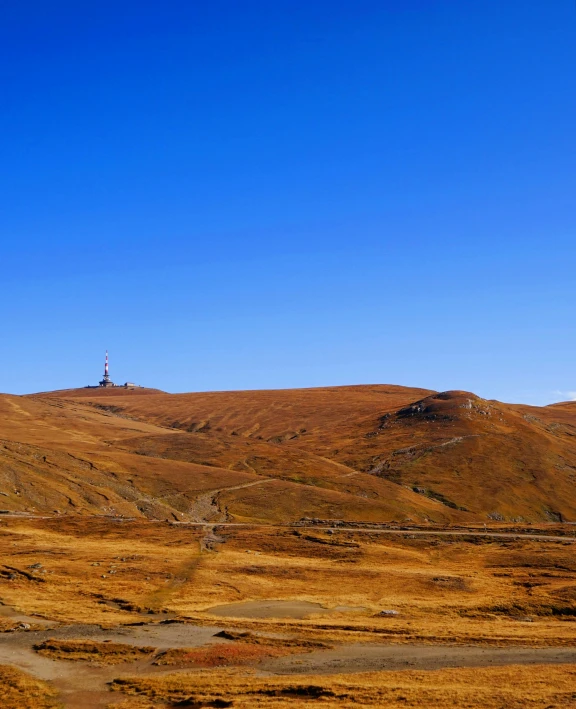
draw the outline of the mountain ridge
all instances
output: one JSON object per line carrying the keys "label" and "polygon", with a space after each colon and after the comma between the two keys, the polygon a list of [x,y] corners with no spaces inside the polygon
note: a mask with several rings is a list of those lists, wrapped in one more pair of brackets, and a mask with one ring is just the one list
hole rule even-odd
{"label": "mountain ridge", "polygon": [[171,394],[150,388],[71,389],[20,396],[0,394],[0,505],[8,511],[53,514],[108,514],[185,521],[227,520],[286,524],[305,517],[387,522],[410,519],[417,522],[552,521],[576,520],[576,403],[564,402],[546,407],[505,404],[459,390],[443,392],[392,385],[355,385],[339,387]]}

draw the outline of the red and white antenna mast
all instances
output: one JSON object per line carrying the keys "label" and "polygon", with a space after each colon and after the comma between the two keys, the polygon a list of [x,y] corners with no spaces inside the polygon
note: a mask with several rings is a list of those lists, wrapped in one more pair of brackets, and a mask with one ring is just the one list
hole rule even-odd
{"label": "red and white antenna mast", "polygon": [[106,349],[105,359],[105,363],[103,380],[98,384],[101,386],[114,386],[110,379],[109,372],[108,352]]}

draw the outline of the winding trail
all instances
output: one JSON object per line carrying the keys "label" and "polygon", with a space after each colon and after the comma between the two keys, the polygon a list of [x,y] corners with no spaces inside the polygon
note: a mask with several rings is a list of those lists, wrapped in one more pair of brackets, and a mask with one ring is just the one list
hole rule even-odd
{"label": "winding trail", "polygon": [[275,481],[277,478],[266,478],[229,487],[219,488],[200,495],[192,502],[187,512],[188,516],[192,518],[193,522],[181,522],[184,524],[200,524],[204,523],[219,524],[226,524],[227,514],[220,509],[217,498],[221,493],[250,487]]}

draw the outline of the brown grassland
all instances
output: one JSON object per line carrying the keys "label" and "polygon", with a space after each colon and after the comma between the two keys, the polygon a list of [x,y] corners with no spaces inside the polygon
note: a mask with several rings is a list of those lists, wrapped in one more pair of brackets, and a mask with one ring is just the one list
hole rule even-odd
{"label": "brown grassland", "polygon": [[149,646],[139,647],[121,643],[103,642],[84,640],[70,640],[48,639],[34,646],[34,650],[41,655],[52,659],[76,661],[94,661],[105,664],[117,664],[137,660],[150,655],[157,649]]}
{"label": "brown grassland", "polygon": [[[137,706],[170,706],[192,695],[197,706],[208,706],[219,697],[240,707],[263,706],[352,705],[385,706],[401,700],[406,706],[523,706],[570,706],[575,697],[574,664],[494,667],[451,668],[409,671],[415,646],[497,649],[574,649],[576,638],[576,556],[568,527],[556,525],[557,541],[499,538],[481,533],[468,537],[415,536],[409,529],[399,536],[354,530],[330,534],[318,529],[243,528],[217,527],[210,532],[221,540],[211,549],[201,551],[202,532],[195,528],[147,521],[115,522],[85,518],[61,520],[6,519],[0,531],[0,567],[25,570],[42,559],[43,568],[29,570],[30,577],[15,573],[2,584],[2,602],[19,612],[57,621],[70,630],[63,640],[52,639],[53,627],[36,648],[45,655],[100,664],[135,661],[136,657],[150,656],[150,663],[129,680],[119,664],[111,689],[139,697]],[[397,646],[407,659],[406,671],[368,672],[372,666],[359,664],[354,673],[313,672],[302,677],[285,668],[288,676],[262,675],[267,659],[290,654],[306,670],[306,659],[331,648],[335,652],[360,645]],[[82,640],[82,624],[95,624],[110,629],[139,627],[145,621],[157,627],[164,617],[165,628],[175,627],[177,619],[196,627],[214,628],[213,635],[227,627],[219,645],[154,649],[154,640],[143,646]],[[279,599],[321,604],[303,617],[221,617],[210,612],[215,606],[242,601],[266,601]],[[297,687],[322,687],[322,697],[305,697]],[[152,667],[180,669],[176,676],[155,675]],[[240,668],[222,683],[218,667]],[[397,616],[379,616],[382,608],[397,610]],[[36,633],[18,631],[6,634],[10,639]],[[324,609],[346,607],[328,614]],[[244,667],[253,674],[237,674]],[[482,681],[482,672],[494,679]]]}
{"label": "brown grassland", "polygon": [[483,400],[468,392],[436,392],[386,385],[296,390],[172,395],[148,389],[78,389],[23,397],[0,395],[0,490],[5,510],[55,514],[107,514],[187,521],[220,521],[288,523],[304,517],[372,521],[403,521],[467,524],[488,521],[558,521],[576,519],[576,403],[536,408]]}
{"label": "brown grassland", "polygon": [[305,707],[576,707],[576,506],[576,405],[568,404],[538,409],[485,401],[464,392],[437,393],[391,385],[295,391],[171,395],[153,390],[74,390],[24,397],[0,396],[0,707],[47,707]]}
{"label": "brown grassland", "polygon": [[20,670],[10,666],[0,665],[0,698],[5,709],[59,709],[60,703],[56,698],[57,692],[44,682],[37,680]]}
{"label": "brown grassland", "polygon": [[489,709],[536,707],[555,709],[575,706],[576,669],[567,665],[553,668],[536,666],[531,668],[519,667],[443,670],[432,672],[386,672],[334,675],[330,677],[305,676],[289,682],[279,678],[257,678],[231,674],[213,673],[200,676],[182,675],[170,675],[160,678],[121,679],[113,683],[112,689],[136,695],[139,699],[116,705],[126,709],[151,709],[158,706],[156,698],[168,699],[172,706],[221,707],[232,706],[243,709],[255,706],[264,709],[287,707],[309,708],[313,707],[348,708],[361,706],[374,707],[436,707],[443,709],[474,707]]}

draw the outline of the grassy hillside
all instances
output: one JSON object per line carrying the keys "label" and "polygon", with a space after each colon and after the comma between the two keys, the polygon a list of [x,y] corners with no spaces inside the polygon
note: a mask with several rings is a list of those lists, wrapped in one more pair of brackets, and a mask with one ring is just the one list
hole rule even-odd
{"label": "grassy hillside", "polygon": [[305,517],[378,521],[476,522],[494,520],[553,521],[576,519],[576,404],[569,403],[540,408],[502,404],[459,391],[441,393],[389,385],[376,385],[293,390],[169,394],[152,389],[79,389],[24,396],[0,396],[0,509],[41,513],[114,514],[176,520],[289,522]]}

